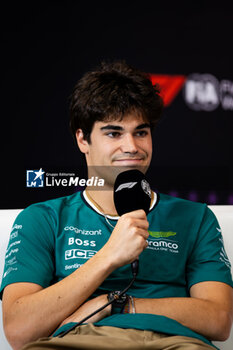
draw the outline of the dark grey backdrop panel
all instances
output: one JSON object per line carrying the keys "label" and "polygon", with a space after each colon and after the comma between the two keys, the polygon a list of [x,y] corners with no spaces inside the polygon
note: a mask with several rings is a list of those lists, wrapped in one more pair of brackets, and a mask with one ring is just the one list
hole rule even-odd
{"label": "dark grey backdrop panel", "polygon": [[[22,208],[32,203],[75,192],[75,187],[54,187],[32,188],[26,187],[26,170],[42,168],[46,172],[79,172],[81,176],[85,173],[82,157],[75,147],[68,128],[68,102],[73,86],[85,71],[93,68],[103,60],[124,59],[129,63],[147,72],[167,79],[164,92],[171,97],[170,105],[165,108],[163,117],[154,135],[154,152],[152,166],[148,176],[154,188],[169,194],[212,204],[233,204],[232,158],[233,154],[233,74],[232,69],[233,55],[232,51],[233,13],[230,8],[222,8],[204,1],[200,6],[191,2],[184,9],[164,7],[150,4],[136,5],[133,1],[123,5],[119,3],[110,6],[88,4],[80,5],[77,1],[51,2],[44,5],[9,7],[4,12],[5,21],[2,29],[1,52],[2,59],[1,70],[2,97],[1,102],[1,151],[1,208]],[[184,81],[183,85],[171,92],[176,75],[182,76]]]}

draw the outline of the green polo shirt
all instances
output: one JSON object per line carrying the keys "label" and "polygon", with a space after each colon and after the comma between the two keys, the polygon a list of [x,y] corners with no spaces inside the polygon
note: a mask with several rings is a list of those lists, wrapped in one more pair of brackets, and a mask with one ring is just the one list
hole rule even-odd
{"label": "green polo shirt", "polygon": [[[224,248],[220,227],[212,211],[204,204],[196,203],[162,194],[156,195],[148,214],[149,230],[148,247],[141,253],[139,261],[139,272],[136,280],[128,292],[132,296],[140,298],[154,298],[189,297],[190,286],[203,281],[217,281],[226,283],[232,286],[231,267]],[[117,217],[106,217],[99,212],[88,199],[84,192],[80,192],[73,195],[31,205],[20,213],[16,219],[12,229],[5,259],[5,265],[0,293],[9,284],[17,282],[29,282],[38,284],[45,288],[63,279],[81,266],[99,251],[108,240],[117,221]],[[208,340],[172,319],[162,316],[151,314],[115,314],[100,321],[95,325],[101,325],[148,330],[169,334],[195,337],[211,344]],[[130,265],[126,265],[114,271],[95,292],[92,297],[114,290],[123,290],[128,284],[132,277]]]}

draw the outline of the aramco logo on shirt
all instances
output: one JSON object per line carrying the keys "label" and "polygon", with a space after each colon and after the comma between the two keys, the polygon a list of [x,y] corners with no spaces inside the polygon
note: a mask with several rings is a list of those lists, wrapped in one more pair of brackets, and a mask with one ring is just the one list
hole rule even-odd
{"label": "aramco logo on shirt", "polygon": [[171,236],[174,236],[178,233],[171,231],[148,231],[150,236],[154,237],[155,238],[160,238],[164,237],[167,238]]}
{"label": "aramco logo on shirt", "polygon": [[178,253],[179,251],[179,247],[178,242],[171,239],[171,237],[175,236],[178,234],[176,232],[170,231],[147,231],[149,232],[148,245],[147,249],[157,250],[173,253]]}

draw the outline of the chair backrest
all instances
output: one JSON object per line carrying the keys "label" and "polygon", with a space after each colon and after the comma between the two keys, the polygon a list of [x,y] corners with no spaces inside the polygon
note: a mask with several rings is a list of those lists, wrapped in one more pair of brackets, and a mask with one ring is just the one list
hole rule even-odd
{"label": "chair backrest", "polygon": [[[231,262],[233,262],[233,206],[210,206],[210,208],[215,214],[221,226],[224,240],[225,246],[226,251]],[[7,246],[12,225],[15,219],[18,214],[22,209],[14,209],[10,210],[0,210],[0,280],[1,280],[4,264],[4,259],[5,253]],[[2,319],[1,313],[2,315],[1,302],[0,305],[0,350],[10,350],[11,348],[8,343],[3,332]],[[230,337],[226,342],[215,342],[213,343],[222,350],[233,350],[233,331]]]}
{"label": "chair backrest", "polygon": [[[13,209],[9,210],[7,209],[3,209],[5,210],[0,210],[0,281],[2,278],[3,269],[4,267],[5,253],[8,243],[11,229],[14,221],[16,217],[22,209]],[[4,334],[2,322],[2,305],[0,302],[0,349],[3,350],[8,350],[12,349],[6,339]]]}

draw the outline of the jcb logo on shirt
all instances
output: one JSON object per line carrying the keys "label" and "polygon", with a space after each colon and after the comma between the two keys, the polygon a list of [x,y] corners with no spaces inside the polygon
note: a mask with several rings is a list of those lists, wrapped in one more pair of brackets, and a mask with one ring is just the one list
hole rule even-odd
{"label": "jcb logo on shirt", "polygon": [[65,260],[73,259],[78,258],[84,259],[88,259],[95,255],[97,252],[98,251],[86,250],[76,249],[73,249],[65,251]]}

